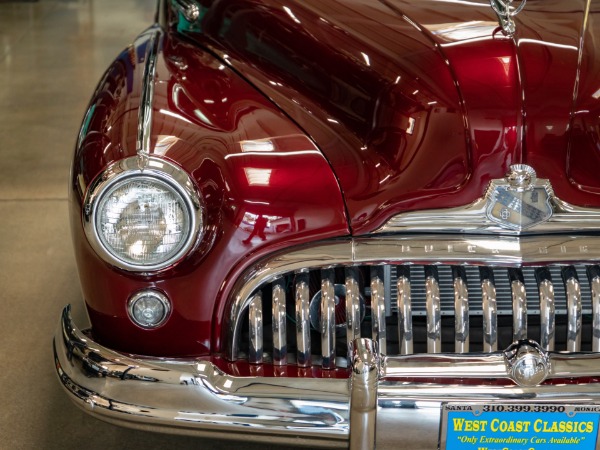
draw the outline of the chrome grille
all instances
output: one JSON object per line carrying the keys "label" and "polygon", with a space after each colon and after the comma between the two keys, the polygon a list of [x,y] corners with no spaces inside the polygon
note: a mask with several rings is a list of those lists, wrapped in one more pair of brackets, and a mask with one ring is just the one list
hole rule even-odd
{"label": "chrome grille", "polygon": [[[297,364],[304,368],[316,364],[327,370],[346,365],[348,343],[359,337],[369,337],[376,341],[382,354],[397,354],[482,351],[491,352],[505,347],[514,340],[528,338],[536,340],[547,350],[576,352],[582,350],[597,351],[600,347],[600,320],[592,314],[600,306],[600,267],[580,265],[513,268],[494,268],[458,265],[386,265],[382,266],[361,266],[308,270],[286,274],[256,291],[244,315],[246,323],[241,338],[237,357],[245,357],[252,363],[270,362],[276,365]],[[321,316],[317,319],[319,327],[311,326],[310,313]],[[337,286],[343,286],[345,296],[336,295]],[[583,331],[589,338],[582,343]]]}
{"label": "chrome grille", "polygon": [[[512,315],[512,294],[508,268],[496,267],[493,271],[495,278],[495,287],[497,298],[499,314]],[[410,275],[412,283],[413,314],[418,315],[426,315],[425,275],[423,266],[412,266]],[[470,303],[470,315],[482,315],[484,310],[481,302],[482,290],[480,280],[479,267],[471,266],[465,266],[468,293],[474,299]],[[452,315],[453,311],[451,307],[454,303],[454,291],[452,273],[452,266],[438,266],[442,299],[442,315]],[[545,268],[550,274],[550,279],[554,281],[553,286],[556,299],[556,314],[567,314],[567,307],[565,286],[562,282],[562,266],[546,266]],[[539,295],[536,276],[537,267],[524,267],[520,269],[523,277],[528,298],[533,298],[537,300],[528,304],[531,314],[539,314]],[[587,281],[586,266],[580,265],[575,266],[578,279]],[[591,299],[591,287],[587,282],[581,286],[581,293],[583,298]],[[583,314],[591,314],[591,301],[583,304]],[[392,302],[395,308],[394,300]]]}
{"label": "chrome grille", "polygon": [[349,343],[361,336],[377,341],[380,353],[391,356],[406,354],[495,352],[506,348],[517,339],[527,338],[537,341],[545,349],[565,352],[600,351],[600,239],[592,236],[563,236],[559,235],[514,237],[464,236],[389,236],[333,240],[274,255],[251,266],[235,284],[225,318],[225,337],[226,356],[232,361],[243,359],[255,364],[271,363],[277,366],[294,365],[327,369],[347,366]]}

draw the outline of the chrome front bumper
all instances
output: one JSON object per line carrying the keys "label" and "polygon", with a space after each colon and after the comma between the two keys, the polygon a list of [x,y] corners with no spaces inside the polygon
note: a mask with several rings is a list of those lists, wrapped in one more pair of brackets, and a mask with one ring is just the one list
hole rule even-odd
{"label": "chrome front bumper", "polygon": [[[178,360],[135,358],[112,351],[94,342],[73,324],[69,307],[65,307],[54,340],[55,365],[60,381],[72,400],[85,411],[99,418],[116,424],[153,431],[316,447],[423,449],[438,449],[442,405],[447,402],[458,403],[537,403],[600,404],[600,383],[590,381],[600,373],[600,354],[549,354],[548,379],[570,379],[570,382],[529,387],[518,387],[508,377],[503,353],[475,355],[419,355],[379,359],[371,341],[366,339],[356,340],[353,354],[351,380],[334,379],[259,377],[236,377],[225,374],[211,362],[198,359]],[[573,383],[573,378],[581,378],[582,384]]]}

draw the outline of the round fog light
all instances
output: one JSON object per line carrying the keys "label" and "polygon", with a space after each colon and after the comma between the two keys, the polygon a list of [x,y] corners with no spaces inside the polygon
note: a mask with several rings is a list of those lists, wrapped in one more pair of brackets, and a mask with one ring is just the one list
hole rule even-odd
{"label": "round fog light", "polygon": [[170,311],[170,303],[168,299],[164,294],[151,290],[147,290],[136,293],[129,301],[128,310],[130,319],[140,327],[149,329],[159,327],[167,318]]}

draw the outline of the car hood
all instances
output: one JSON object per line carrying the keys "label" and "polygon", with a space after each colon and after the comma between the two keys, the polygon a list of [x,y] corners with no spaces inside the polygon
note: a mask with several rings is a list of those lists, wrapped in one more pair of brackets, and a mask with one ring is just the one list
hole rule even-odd
{"label": "car hood", "polygon": [[597,40],[600,7],[583,0],[529,2],[515,18],[516,34],[507,37],[498,26],[498,18],[487,1],[422,0],[415,2],[401,0],[373,1],[309,0],[280,2],[279,1],[217,1],[204,9],[202,19],[190,35],[207,45],[273,101],[314,140],[328,160],[341,186],[353,232],[360,235],[377,229],[394,214],[414,210],[465,205],[482,196],[490,180],[504,177],[511,164],[525,163],[534,167],[539,178],[549,178],[557,195],[565,201],[582,206],[600,206],[600,76],[600,57]]}

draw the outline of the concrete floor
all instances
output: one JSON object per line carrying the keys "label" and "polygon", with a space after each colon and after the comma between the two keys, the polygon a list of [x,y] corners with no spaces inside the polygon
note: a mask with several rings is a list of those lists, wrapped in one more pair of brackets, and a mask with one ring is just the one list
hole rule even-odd
{"label": "concrete floor", "polygon": [[51,342],[61,309],[67,303],[74,304],[74,316],[80,324],[85,320],[67,220],[67,182],[71,155],[81,119],[96,82],[113,57],[142,30],[152,22],[156,0],[62,0],[14,1],[0,0],[0,308],[0,449],[94,449],[139,448],[150,449],[225,448],[266,449],[271,447],[156,434],[120,428],[97,420],[80,411],[66,397],[54,373]]}

